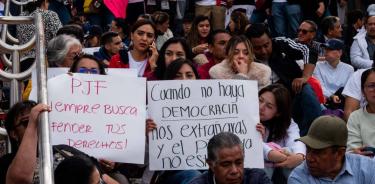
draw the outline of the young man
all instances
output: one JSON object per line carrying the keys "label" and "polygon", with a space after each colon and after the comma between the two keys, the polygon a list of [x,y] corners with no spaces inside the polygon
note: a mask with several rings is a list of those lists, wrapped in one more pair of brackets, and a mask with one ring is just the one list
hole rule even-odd
{"label": "young man", "polygon": [[366,69],[371,67],[373,62],[373,54],[375,50],[375,17],[374,15],[366,18],[365,22],[366,32],[358,34],[353,38],[354,40],[350,50],[350,55],[352,63],[353,66],[358,69]]}
{"label": "young man", "polygon": [[[306,135],[312,121],[317,117],[321,115],[321,108],[315,93],[307,82],[314,70],[316,59],[317,61],[317,53],[309,52],[307,46],[297,43],[290,39],[280,37],[272,39],[268,29],[264,24],[252,24],[246,33],[246,35],[252,44],[256,61],[270,66],[272,73],[271,79],[272,83],[281,83],[287,88],[293,96],[293,117],[299,126],[301,136]],[[296,60],[303,60],[304,64],[304,68],[302,71]]]}
{"label": "young man", "polygon": [[190,184],[254,184],[270,184],[271,182],[264,171],[260,169],[244,169],[244,152],[241,140],[235,134],[228,132],[221,132],[210,139],[208,143],[207,150],[207,162],[209,166],[209,171],[193,179]]}
{"label": "young man", "polygon": [[299,184],[338,183],[345,184],[354,183],[375,183],[375,164],[374,160],[363,156],[347,153],[346,152],[346,147],[348,136],[348,131],[345,122],[340,118],[333,116],[322,116],[313,121],[307,136],[302,137],[298,140],[306,144],[307,150],[306,157],[306,161],[293,170],[288,180],[288,184]]}
{"label": "young man", "polygon": [[118,54],[121,48],[123,48],[123,43],[121,38],[118,33],[112,32],[106,32],[101,36],[101,40],[100,41],[101,47],[98,52],[94,52],[94,56],[96,57],[107,65],[108,65],[110,60],[112,56]]}
{"label": "young man", "polygon": [[211,35],[208,41],[209,51],[209,52],[205,54],[208,61],[208,63],[206,63],[198,67],[198,72],[201,79],[210,79],[209,72],[210,68],[224,60],[226,56],[225,51],[227,43],[231,37],[231,36],[227,31],[218,29],[220,30],[215,30]]}
{"label": "young man", "polygon": [[327,43],[322,45],[323,48],[325,48],[325,61],[317,62],[313,75],[319,80],[322,86],[323,92],[328,104],[330,104],[331,108],[337,109],[335,108],[343,109],[344,105],[344,98],[341,93],[349,78],[353,74],[354,70],[352,66],[347,64],[340,61],[340,58],[342,54],[342,50],[344,47],[344,43],[341,41],[336,39],[332,39],[327,41]]}

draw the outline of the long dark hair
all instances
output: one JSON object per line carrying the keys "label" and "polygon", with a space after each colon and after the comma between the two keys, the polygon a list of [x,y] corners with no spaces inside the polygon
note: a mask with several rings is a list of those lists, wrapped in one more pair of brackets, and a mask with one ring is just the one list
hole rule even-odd
{"label": "long dark hair", "polygon": [[155,74],[156,78],[160,80],[161,79],[163,78],[167,67],[165,63],[165,54],[166,50],[169,45],[174,44],[180,43],[182,46],[186,56],[186,60],[187,59],[191,60],[193,58],[193,54],[192,53],[191,48],[188,44],[184,38],[175,37],[171,37],[173,38],[168,39],[163,45],[160,50],[158,59],[156,65],[157,63],[157,67],[155,69]]}
{"label": "long dark hair", "polygon": [[[187,40],[190,45],[190,46],[194,47],[200,44],[200,41],[201,39],[199,35],[198,28],[198,24],[203,21],[208,20],[210,22],[210,19],[206,16],[201,15],[194,18],[191,28],[191,29],[187,36]],[[210,34],[207,36],[207,40],[208,39],[212,31],[212,27],[210,23]]]}
{"label": "long dark hair", "polygon": [[281,140],[287,136],[287,130],[289,127],[291,123],[291,99],[289,91],[282,85],[280,84],[274,84],[267,86],[259,91],[259,96],[266,92],[270,92],[274,95],[277,108],[277,111],[278,115],[269,120],[265,121],[266,122],[261,122],[269,131],[269,135],[267,139],[267,142],[277,141]]}
{"label": "long dark hair", "polygon": [[196,79],[198,79],[200,78],[198,73],[197,70],[194,65],[191,61],[187,59],[179,58],[172,62],[167,68],[165,73],[164,80],[173,80],[175,79],[177,74],[183,65],[185,64],[189,65],[192,69],[196,77]]}

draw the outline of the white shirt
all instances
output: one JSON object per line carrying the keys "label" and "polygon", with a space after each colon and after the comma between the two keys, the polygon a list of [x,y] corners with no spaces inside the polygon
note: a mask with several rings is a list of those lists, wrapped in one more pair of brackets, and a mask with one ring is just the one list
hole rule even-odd
{"label": "white shirt", "polygon": [[137,61],[133,58],[131,52],[130,54],[130,50],[128,53],[129,59],[129,68],[136,69],[138,74],[138,77],[142,77],[145,71],[147,63],[147,59],[142,61]]}
{"label": "white shirt", "polygon": [[325,97],[329,97],[335,93],[339,88],[344,87],[349,79],[349,78],[354,72],[354,68],[351,66],[345,63],[339,62],[336,68],[332,67],[327,61],[320,61],[316,63],[316,66],[313,75],[320,81],[323,89],[323,93]]}
{"label": "white shirt", "polygon": [[[306,148],[305,144],[299,141],[294,141],[299,138],[300,138],[300,133],[298,125],[292,120],[290,125],[288,129],[287,130],[287,136],[281,140],[277,142],[273,142],[275,143],[284,148],[284,147],[288,148],[291,152],[295,154],[300,153],[304,155],[306,155]],[[268,155],[272,148],[265,144],[263,144],[263,151],[264,157],[267,161],[268,159]],[[266,137],[268,137],[269,132],[270,131],[266,130]]]}
{"label": "white shirt", "polygon": [[355,72],[354,72],[347,82],[342,93],[344,96],[351,97],[359,101],[360,101],[360,106],[363,107],[366,103],[366,101],[362,94],[361,87],[361,77],[363,72],[367,70],[368,69],[360,69]]}

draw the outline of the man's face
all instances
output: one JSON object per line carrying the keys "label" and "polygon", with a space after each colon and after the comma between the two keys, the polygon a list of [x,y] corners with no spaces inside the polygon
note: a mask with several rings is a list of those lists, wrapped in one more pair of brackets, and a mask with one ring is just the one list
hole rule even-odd
{"label": "man's face", "polygon": [[340,39],[342,36],[342,32],[343,30],[340,23],[339,19],[337,19],[337,21],[334,25],[333,29],[329,30],[329,32],[328,32],[331,37],[334,38]]}
{"label": "man's face", "polygon": [[244,156],[243,151],[239,145],[238,145],[231,148],[223,148],[218,151],[217,156],[217,160],[215,161],[208,161],[209,166],[210,170],[214,173],[215,177],[215,180],[217,184],[240,184],[243,182],[244,160]]}
{"label": "man's face", "polygon": [[367,35],[371,37],[375,37],[375,16],[370,16],[372,17],[369,17],[367,22],[366,25]]}
{"label": "man's face", "polygon": [[112,42],[105,45],[106,50],[112,55],[114,55],[118,53],[119,53],[120,49],[123,47],[122,42],[122,38],[121,40],[120,36],[117,36],[112,38]]}
{"label": "man's face", "polygon": [[30,111],[28,111],[22,114],[18,117],[16,119],[14,123],[14,129],[10,131],[10,136],[14,139],[19,143],[21,143],[23,137],[29,121],[29,117]]}
{"label": "man's face", "polygon": [[209,45],[210,52],[212,53],[215,58],[215,59],[220,60],[224,60],[226,56],[225,51],[226,46],[228,42],[231,37],[229,34],[225,33],[219,33],[214,36],[214,40],[212,45]]}
{"label": "man's face", "polygon": [[313,31],[312,27],[309,23],[303,22],[300,26],[298,30],[298,41],[301,43],[305,44],[309,43],[314,39],[315,35],[315,31]]}
{"label": "man's face", "polygon": [[266,34],[264,34],[260,37],[256,38],[251,38],[250,40],[253,46],[253,50],[256,58],[257,59],[264,61],[268,61],[268,60],[272,53],[272,41],[270,37]]}
{"label": "man's face", "polygon": [[337,169],[336,165],[337,166],[342,160],[343,156],[345,153],[345,151],[342,152],[342,156],[338,151],[333,151],[333,148],[331,147],[326,148],[322,149],[314,149],[307,146],[306,161],[306,163],[308,167],[310,174],[315,177],[326,177],[330,176],[330,174],[335,172]]}

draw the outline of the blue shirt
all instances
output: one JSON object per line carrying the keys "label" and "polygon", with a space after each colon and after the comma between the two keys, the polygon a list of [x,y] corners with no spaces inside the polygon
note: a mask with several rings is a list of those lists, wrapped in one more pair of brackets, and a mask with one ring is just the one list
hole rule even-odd
{"label": "blue shirt", "polygon": [[333,183],[344,184],[370,184],[375,183],[375,161],[367,157],[348,153],[346,153],[345,158],[345,162],[341,170],[337,176],[333,179],[324,177],[320,178],[317,178],[310,175],[309,170],[306,164],[306,161],[294,169],[288,179],[288,184],[329,184]]}

